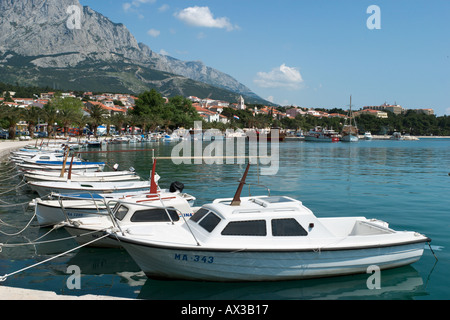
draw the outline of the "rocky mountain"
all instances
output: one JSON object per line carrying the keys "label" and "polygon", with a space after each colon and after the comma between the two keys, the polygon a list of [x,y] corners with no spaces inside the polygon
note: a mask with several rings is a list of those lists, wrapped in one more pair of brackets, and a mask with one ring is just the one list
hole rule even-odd
{"label": "rocky mountain", "polygon": [[153,52],[147,45],[138,42],[123,24],[114,23],[106,17],[86,6],[82,7],[78,0],[0,0],[0,82],[15,82],[26,85],[46,85],[62,89],[98,91],[123,91],[137,93],[150,88],[155,88],[166,95],[194,95],[235,101],[239,95],[243,95],[248,101],[258,103],[267,103],[248,88],[229,75],[209,67],[198,61],[187,62]]}

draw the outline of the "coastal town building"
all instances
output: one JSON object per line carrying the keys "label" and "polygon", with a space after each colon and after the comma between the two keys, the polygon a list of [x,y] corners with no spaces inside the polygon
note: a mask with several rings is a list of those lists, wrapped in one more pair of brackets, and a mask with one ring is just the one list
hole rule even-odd
{"label": "coastal town building", "polygon": [[354,117],[359,116],[363,114],[366,114],[375,116],[378,118],[388,118],[388,113],[385,111],[369,109],[362,109],[364,110],[356,111],[354,113]]}
{"label": "coastal town building", "polygon": [[380,106],[367,106],[363,107],[363,110],[368,109],[372,110],[387,111],[391,112],[398,115],[398,114],[402,114],[404,111],[404,109],[399,105],[389,105],[386,103],[385,103]]}

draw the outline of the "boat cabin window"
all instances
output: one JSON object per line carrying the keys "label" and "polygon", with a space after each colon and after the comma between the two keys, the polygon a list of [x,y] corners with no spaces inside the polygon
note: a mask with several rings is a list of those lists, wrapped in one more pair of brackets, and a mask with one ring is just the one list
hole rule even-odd
{"label": "boat cabin window", "polygon": [[294,219],[274,219],[271,221],[272,229],[272,235],[276,237],[277,236],[281,237],[298,236],[307,236],[308,232]]}
{"label": "boat cabin window", "polygon": [[192,216],[190,220],[194,222],[199,222],[209,211],[209,210],[202,208],[201,208]]}
{"label": "boat cabin window", "polygon": [[[150,209],[138,210],[134,213],[130,219],[131,222],[137,222],[135,223],[144,222],[169,222],[173,221],[175,222],[180,220],[177,210],[176,209],[170,208],[152,208]],[[171,217],[169,219],[168,213]]]}
{"label": "boat cabin window", "polygon": [[120,206],[115,213],[115,217],[119,220],[123,220],[123,219],[129,210],[128,208],[124,206]]}
{"label": "boat cabin window", "polygon": [[267,236],[266,225],[266,220],[253,220],[251,221],[242,221],[230,222],[224,229],[221,234],[225,236]]}
{"label": "boat cabin window", "polygon": [[206,217],[199,222],[199,225],[203,227],[204,229],[210,233],[211,233],[220,222],[221,220],[217,215],[212,212],[210,212]]}

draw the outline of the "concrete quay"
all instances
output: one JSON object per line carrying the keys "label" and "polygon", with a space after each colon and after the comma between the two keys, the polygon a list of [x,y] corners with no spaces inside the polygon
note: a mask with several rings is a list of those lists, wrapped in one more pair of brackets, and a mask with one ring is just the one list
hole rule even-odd
{"label": "concrete quay", "polygon": [[130,299],[113,297],[96,295],[72,296],[63,295],[59,295],[54,292],[43,291],[39,290],[24,289],[18,288],[6,287],[0,284],[0,301],[23,300],[50,300],[54,301],[61,300],[87,300],[91,301],[96,300],[101,300],[105,301],[112,300],[133,300],[135,299]]}

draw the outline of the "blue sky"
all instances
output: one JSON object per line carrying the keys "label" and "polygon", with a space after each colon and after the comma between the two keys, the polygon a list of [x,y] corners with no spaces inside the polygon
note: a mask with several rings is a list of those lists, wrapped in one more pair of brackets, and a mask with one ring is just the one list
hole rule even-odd
{"label": "blue sky", "polygon": [[[282,105],[292,104],[297,106],[330,108],[347,106],[352,94],[354,107],[397,103],[408,109],[433,108],[437,115],[450,114],[450,1],[444,0],[277,0],[117,0],[80,0],[82,5],[87,5],[118,23],[123,23],[139,41],[144,43],[156,52],[166,54],[182,60],[200,60],[209,66],[231,75],[260,96]],[[371,5],[377,5],[381,14],[373,17],[374,11],[366,12]],[[372,24],[379,22],[381,29],[368,29],[367,20]]]}

